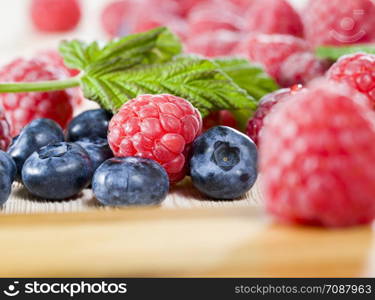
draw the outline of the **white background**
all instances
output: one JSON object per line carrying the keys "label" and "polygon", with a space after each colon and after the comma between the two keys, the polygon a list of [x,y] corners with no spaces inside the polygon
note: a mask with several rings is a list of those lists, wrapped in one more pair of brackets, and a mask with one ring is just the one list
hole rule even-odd
{"label": "white background", "polygon": [[[75,31],[71,33],[60,35],[52,35],[40,34],[34,30],[30,23],[29,14],[29,0],[0,0],[0,64],[4,63],[17,56],[24,55],[33,55],[36,51],[56,47],[58,43],[61,39],[66,39],[77,38],[90,41],[96,39],[104,39],[105,36],[100,25],[100,13],[104,5],[112,0],[81,0],[84,6],[83,15],[79,28]],[[301,7],[306,0],[291,0],[297,7]]]}

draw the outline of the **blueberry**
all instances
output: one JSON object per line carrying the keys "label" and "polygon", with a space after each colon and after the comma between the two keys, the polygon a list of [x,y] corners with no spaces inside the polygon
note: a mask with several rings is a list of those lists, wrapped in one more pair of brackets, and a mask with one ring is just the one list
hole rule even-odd
{"label": "blueberry", "polygon": [[15,175],[16,171],[16,167],[14,162],[13,160],[6,152],[0,151],[0,205],[3,205],[8,199],[11,192],[11,188]]}
{"label": "blueberry", "polygon": [[83,148],[85,149],[89,156],[92,162],[93,166],[93,171],[95,171],[102,163],[108,159],[113,157],[113,154],[109,146],[107,139],[99,138],[84,138],[76,142],[78,144]]}
{"label": "blueberry", "polygon": [[58,200],[69,198],[77,194],[90,184],[92,172],[92,164],[88,154],[82,147],[74,143],[69,143],[63,142],[61,143],[51,144],[40,149],[32,154],[26,161],[22,170],[22,179],[25,186],[31,194],[44,198]]}
{"label": "blueberry", "polygon": [[142,205],[153,205],[160,204],[165,198],[169,189],[169,181],[168,176],[164,168],[154,161],[149,159],[134,157],[128,157],[124,158],[112,158],[103,163],[96,171],[93,180],[93,191],[97,199],[104,205],[117,206]]}
{"label": "blueberry", "polygon": [[107,134],[109,122],[113,115],[109,112],[105,110],[101,109],[97,109],[93,110],[89,110],[82,113],[75,117],[70,123],[67,130],[67,141],[73,142],[81,139],[85,137],[94,137],[107,138]]}
{"label": "blueberry", "polygon": [[12,183],[16,178],[17,170],[16,164],[12,157],[6,152],[4,152],[0,150],[0,154],[2,158],[2,159],[6,165],[6,169],[10,171],[9,172],[11,179]]}
{"label": "blueberry", "polygon": [[229,200],[237,198],[241,196],[251,189],[255,182],[257,177],[257,150],[255,145],[250,138],[236,130],[225,126],[218,126],[209,130],[195,140],[192,147],[192,155],[190,161],[190,171],[192,180],[195,187],[204,194],[214,199],[222,199]]}
{"label": "blueberry", "polygon": [[18,134],[17,136],[13,137],[12,140],[11,144],[8,146],[11,147],[14,143],[15,145],[15,143],[17,140],[19,136]]}
{"label": "blueberry", "polygon": [[64,141],[64,135],[62,130],[60,126],[55,122],[53,120],[40,118],[42,119],[36,119],[31,122],[23,129],[18,137],[14,138],[12,143],[8,150],[8,152],[15,162],[17,167],[17,174],[20,178],[23,165],[27,158],[34,152],[38,150],[42,147],[52,143],[60,142]]}

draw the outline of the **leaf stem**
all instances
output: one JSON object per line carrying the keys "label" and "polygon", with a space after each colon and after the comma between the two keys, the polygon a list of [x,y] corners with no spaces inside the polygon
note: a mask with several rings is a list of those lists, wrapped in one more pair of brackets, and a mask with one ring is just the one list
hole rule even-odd
{"label": "leaf stem", "polygon": [[22,82],[4,83],[0,83],[0,93],[9,93],[30,92],[37,92],[52,91],[63,90],[69,88],[76,87],[80,85],[80,75],[64,80],[43,81],[37,82]]}

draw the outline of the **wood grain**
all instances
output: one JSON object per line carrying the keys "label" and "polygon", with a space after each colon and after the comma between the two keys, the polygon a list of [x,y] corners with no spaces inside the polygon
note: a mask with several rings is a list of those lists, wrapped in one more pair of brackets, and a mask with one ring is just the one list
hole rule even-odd
{"label": "wood grain", "polygon": [[150,276],[162,277],[175,276],[216,276],[220,277],[235,276],[369,276],[375,275],[372,263],[374,254],[373,231],[368,226],[343,230],[328,230],[316,228],[292,227],[274,224],[267,220],[260,209],[252,207],[237,208],[184,209],[136,208],[122,210],[92,211],[81,213],[17,215],[5,215],[0,218],[0,236],[2,252],[0,259],[0,276],[63,276],[133,276],[137,277]]}

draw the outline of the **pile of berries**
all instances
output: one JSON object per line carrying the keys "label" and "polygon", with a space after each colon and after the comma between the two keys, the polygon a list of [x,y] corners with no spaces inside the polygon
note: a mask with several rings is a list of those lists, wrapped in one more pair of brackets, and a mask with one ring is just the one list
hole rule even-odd
{"label": "pile of berries", "polygon": [[208,196],[217,199],[233,199],[242,196],[253,186],[257,177],[257,148],[249,137],[232,128],[220,126],[212,128],[202,135],[202,121],[200,113],[187,100],[171,95],[141,95],[125,104],[115,116],[102,109],[84,111],[69,123],[65,135],[60,125],[51,119],[39,118],[28,123],[14,139],[7,152],[0,152],[0,161],[4,170],[0,177],[5,182],[0,190],[0,203],[5,203],[9,196],[13,180],[20,180],[31,194],[45,199],[58,200],[70,198],[78,194],[91,184],[95,196],[102,204],[114,206],[129,205],[149,205],[158,204],[166,197],[170,185],[181,181],[187,173],[191,174],[194,186]]}
{"label": "pile of berries", "polygon": [[[167,26],[179,36],[185,44],[187,52],[200,54],[209,57],[232,55],[243,55],[253,62],[261,63],[269,74],[283,87],[289,87],[296,84],[306,84],[313,79],[322,76],[329,67],[328,62],[318,59],[313,52],[314,47],[325,45],[349,45],[359,43],[371,43],[375,41],[375,6],[373,0],[335,0],[327,2],[326,0],[309,0],[301,11],[293,7],[288,0],[117,0],[113,0],[104,7],[101,16],[102,27],[109,37],[123,36],[148,30],[161,26]],[[31,19],[38,30],[46,32],[57,32],[73,30],[77,27],[81,17],[81,0],[32,0],[31,5]]]}
{"label": "pile of berries", "polygon": [[[375,219],[375,173],[372,165],[375,161],[375,55],[360,53],[344,56],[331,66],[314,55],[313,48],[323,45],[346,45],[375,42],[375,5],[373,0],[309,0],[305,10],[298,12],[285,0],[167,0],[118,0],[105,7],[102,16],[103,27],[110,36],[134,33],[165,25],[180,35],[188,51],[210,57],[240,54],[261,65],[284,88],[265,96],[247,126],[246,135],[233,128],[238,125],[229,111],[215,112],[203,121],[200,114],[187,100],[171,95],[141,95],[123,105],[115,115],[101,109],[87,111],[72,119],[73,109],[82,98],[77,90],[37,93],[1,94],[0,133],[0,204],[5,203],[10,195],[12,182],[19,179],[34,196],[55,200],[71,198],[91,185],[94,195],[103,205],[158,205],[166,196],[171,184],[176,184],[189,175],[195,188],[212,199],[237,199],[251,189],[258,176],[258,156],[266,207],[270,214],[285,222],[333,227],[367,224]],[[17,59],[0,70],[0,82],[52,80],[77,75],[76,71],[67,69],[56,53],[46,53],[30,60]],[[80,17],[79,0],[33,0],[32,15],[35,27],[43,31],[62,31],[74,29]],[[62,19],[55,16],[65,10],[67,15]]]}
{"label": "pile of berries", "polygon": [[167,26],[180,36],[186,47],[187,52],[200,54],[209,57],[232,55],[243,55],[252,61],[263,64],[266,71],[283,87],[289,87],[296,84],[306,84],[313,79],[322,76],[329,67],[327,62],[319,59],[314,55],[313,50],[316,46],[325,45],[348,45],[358,43],[368,43],[375,42],[375,6],[372,0],[337,0],[333,1],[319,0],[308,0],[302,11],[297,10],[286,0],[202,0],[198,1],[188,0],[165,0],[162,6],[158,0],[117,0],[110,3],[104,10],[102,14],[102,26],[109,36],[115,36],[138,32],[160,26]]}

